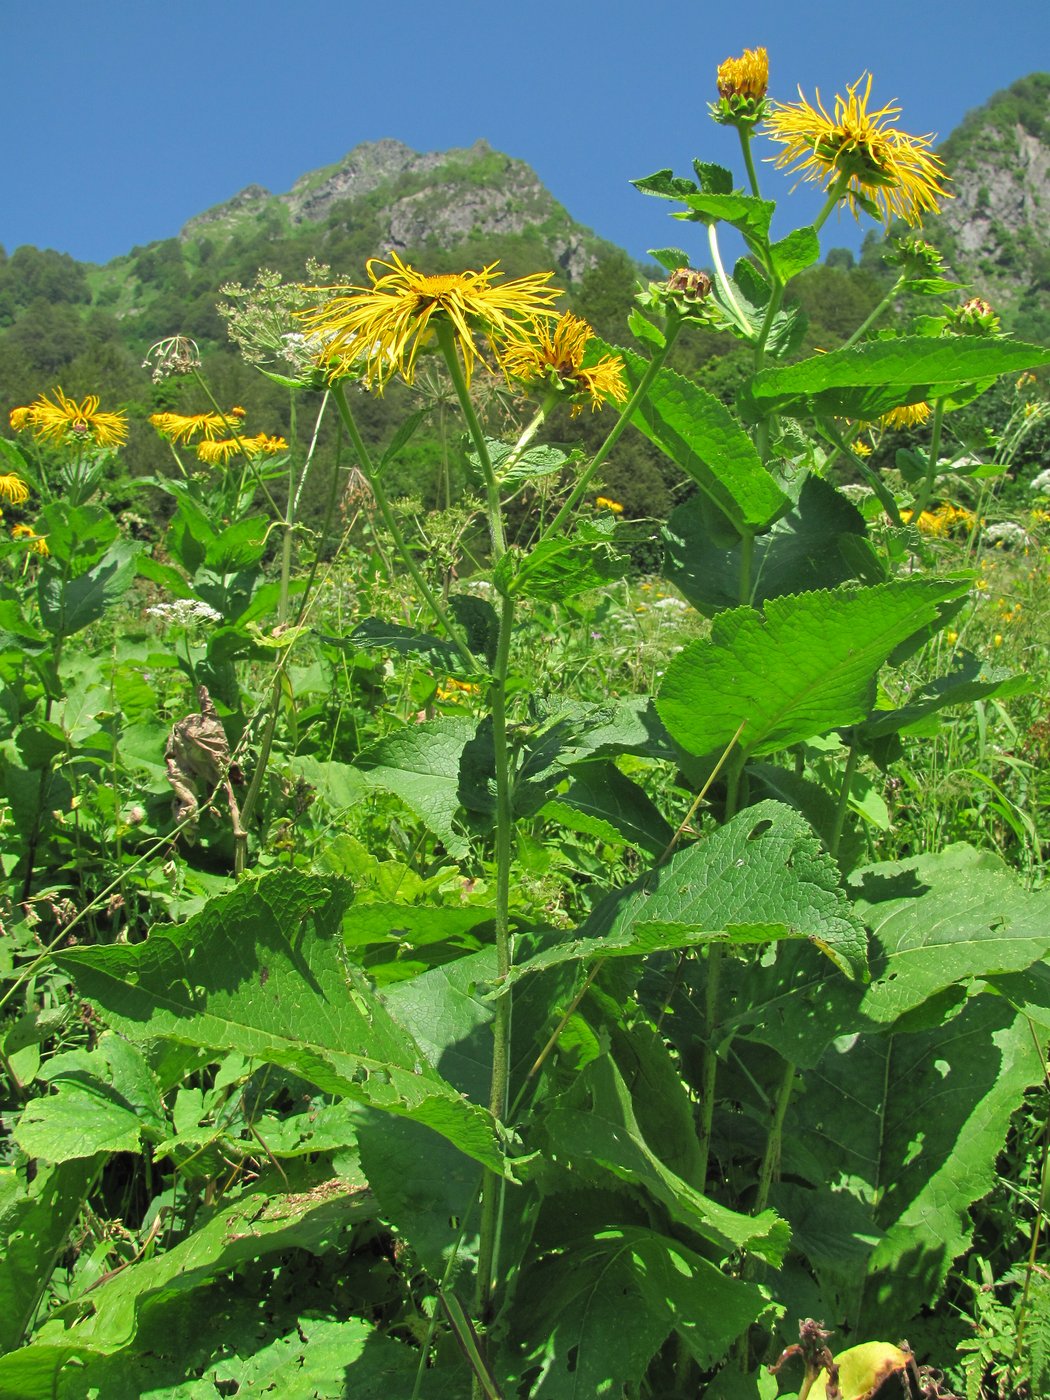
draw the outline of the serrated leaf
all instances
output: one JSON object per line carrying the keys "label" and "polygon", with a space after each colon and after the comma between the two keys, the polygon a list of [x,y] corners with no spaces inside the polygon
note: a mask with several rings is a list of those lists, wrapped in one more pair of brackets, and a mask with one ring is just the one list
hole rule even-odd
{"label": "serrated leaf", "polygon": [[680,248],[668,247],[669,248],[649,249],[648,253],[666,272],[671,273],[681,267],[687,267],[689,263],[689,255]]}
{"label": "serrated leaf", "polygon": [[717,222],[724,222],[737,229],[748,239],[766,240],[776,204],[750,195],[735,192],[722,194],[688,193],[677,196],[688,212],[677,214],[673,217],[701,222],[706,225]]}
{"label": "serrated leaf", "polygon": [[905,1035],[862,1036],[847,1047],[830,1047],[815,1072],[807,1076],[805,1095],[795,1101],[788,1133],[801,1135],[822,1169],[816,1187],[848,1191],[867,1209],[875,1244],[866,1276],[858,1274],[847,1324],[862,1333],[874,1326],[893,1335],[916,1312],[935,1303],[951,1263],[965,1248],[971,1233],[968,1208],[991,1189],[996,1179],[995,1164],[1012,1114],[1029,1086],[1043,1079],[1042,1057],[1026,1023],[999,999],[985,996],[971,1001],[952,1021],[927,1031]]}
{"label": "serrated leaf", "polygon": [[647,1193],[664,1207],[671,1219],[713,1244],[724,1257],[743,1250],[773,1265],[781,1263],[789,1242],[789,1230],[773,1211],[767,1210],[756,1216],[743,1215],[708,1198],[669,1169],[644,1138],[632,1106],[630,1092],[612,1058],[606,1054],[588,1064],[575,1079],[570,1090],[551,1103],[543,1128],[558,1159],[593,1175],[595,1168]]}
{"label": "serrated leaf", "polygon": [[232,1052],[291,1070],[324,1091],[422,1122],[480,1161],[502,1171],[495,1127],[488,1112],[462,1098],[429,1064],[414,1039],[393,1020],[382,1001],[341,957],[341,916],[350,896],[347,884],[282,869],[258,880],[247,880],[180,925],[155,927],[144,944],[67,950],[55,956],[83,994],[103,1007],[112,1026],[128,1038],[168,1039],[223,1054]]}
{"label": "serrated leaf", "polygon": [[452,644],[432,634],[413,628],[371,617],[358,624],[345,637],[335,637],[319,631],[318,636],[327,644],[350,650],[377,650],[405,656],[419,656],[446,671],[458,671],[462,664],[458,653]]}
{"label": "serrated leaf", "polygon": [[[857,577],[857,561],[852,552],[841,547],[843,537],[862,542],[866,536],[864,521],[856,508],[824,480],[811,476],[805,481],[797,504],[753,543],[750,603],[757,607],[771,597],[833,587]],[[728,548],[714,538],[697,497],[674,509],[663,531],[666,575],[701,614],[710,617],[722,610],[739,606],[742,549],[739,542]],[[872,550],[871,568],[880,567]]]}
{"label": "serrated leaf", "polygon": [[911,337],[866,342],[849,349],[816,356],[792,365],[762,370],[752,381],[749,400],[759,415],[784,412],[871,419],[893,408],[946,395],[974,381],[987,380],[1050,363],[1050,349],[1008,340],[991,340],[952,336],[935,338]]}
{"label": "serrated leaf", "polygon": [[56,639],[69,637],[103,616],[106,610],[124,594],[134,580],[141,545],[118,540],[92,568],[73,577],[64,577],[59,560],[49,560],[41,571],[38,583],[38,598],[41,622]]}
{"label": "serrated leaf", "polygon": [[500,571],[499,581],[514,595],[554,601],[560,601],[623,577],[628,569],[628,560],[614,551],[610,539],[582,539],[578,533],[574,536],[543,540],[522,558],[509,553],[503,556],[507,566]]}
{"label": "serrated leaf", "polygon": [[868,988],[859,1006],[863,1017],[886,1025],[950,985],[979,977],[1023,971],[1050,954],[1050,899],[1045,892],[1028,892],[997,855],[960,844],[900,862],[886,862],[855,871],[849,880],[856,892],[854,907],[885,951],[886,967]]}
{"label": "serrated leaf", "polygon": [[269,524],[268,518],[263,515],[239,520],[223,530],[207,543],[203,562],[207,568],[221,574],[235,573],[251,567],[259,562],[266,550]]}
{"label": "serrated leaf", "polygon": [[[762,531],[790,507],[790,502],[763,465],[748,433],[725,405],[705,390],[671,370],[661,369],[656,375],[647,397],[634,413],[631,422],[679,466],[726,515],[741,534]],[[602,344],[601,351],[621,356],[630,388],[636,388],[647,368],[647,362],[632,351]]]}
{"label": "serrated leaf", "polygon": [[469,840],[452,825],[460,809],[459,790],[460,763],[464,747],[474,734],[475,725],[465,717],[449,716],[405,727],[377,743],[359,757],[355,765],[370,785],[393,794],[402,800],[457,859],[469,852]]}
{"label": "serrated leaf", "polygon": [[637,956],[717,941],[761,944],[786,939],[808,939],[851,977],[866,978],[866,934],[839,885],[838,868],[820,849],[811,829],[798,813],[777,802],[764,802],[744,810],[704,840],[677,853],[669,862],[603,899],[580,930],[581,936],[549,948],[516,966],[505,981],[505,987],[530,974],[566,961]]}
{"label": "serrated leaf", "polygon": [[525,1364],[539,1367],[539,1377],[528,1393],[536,1400],[587,1400],[627,1393],[625,1387],[640,1382],[650,1362],[672,1331],[677,1331],[698,1365],[710,1367],[766,1308],[765,1296],[756,1286],[728,1278],[690,1248],[654,1230],[629,1224],[564,1238],[561,1249],[543,1259],[526,1272],[522,1286],[536,1303],[516,1341],[525,1353]]}
{"label": "serrated leaf", "polygon": [[655,705],[669,733],[687,752],[700,756],[725,748],[744,721],[739,745],[743,753],[760,755],[867,718],[873,701],[874,676],[895,648],[938,617],[938,604],[965,595],[969,580],[904,579],[867,588],[844,587],[767,600],[761,613],[746,607],[720,613],[714,620],[710,638],[689,644],[669,665]]}
{"label": "serrated leaf", "polygon": [[658,349],[662,349],[666,343],[666,338],[663,332],[643,315],[638,308],[634,307],[628,315],[628,328],[637,338],[653,345]]}
{"label": "serrated leaf", "polygon": [[166,1122],[159,1089],[141,1052],[133,1045],[107,1032],[93,1051],[69,1051],[51,1058],[40,1075],[56,1092],[30,1100],[14,1127],[13,1137],[27,1154],[56,1163],[120,1152],[138,1152],[145,1135],[156,1141],[165,1132]]}
{"label": "serrated leaf", "polygon": [[770,245],[769,251],[774,267],[781,283],[786,283],[798,273],[804,270],[816,262],[820,255],[819,239],[814,228],[806,226],[796,229],[781,240]]}
{"label": "serrated leaf", "polygon": [[571,788],[548,801],[544,813],[572,828],[609,840],[629,844],[658,857],[668,845],[673,835],[672,828],[643,789],[610,763],[585,763],[573,766]]}

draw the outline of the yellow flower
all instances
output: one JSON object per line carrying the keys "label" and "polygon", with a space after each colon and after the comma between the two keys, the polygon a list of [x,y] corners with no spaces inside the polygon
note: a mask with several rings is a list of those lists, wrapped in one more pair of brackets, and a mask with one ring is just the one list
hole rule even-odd
{"label": "yellow flower", "polygon": [[[606,396],[616,403],[624,403],[629,395],[623,375],[623,362],[618,356],[604,356],[591,366],[584,367],[583,362],[588,341],[593,337],[593,330],[584,320],[566,311],[551,327],[549,322],[535,322],[527,339],[511,341],[500,356],[500,364],[507,376],[529,384],[544,377],[576,394],[586,394],[590,399],[592,411],[603,406]],[[572,411],[574,416],[582,410],[582,405],[575,403]]]}
{"label": "yellow flower", "polygon": [[873,450],[871,444],[861,438],[856,438],[850,445],[852,452],[856,455],[863,458],[870,456]]}
{"label": "yellow flower", "polygon": [[29,498],[29,489],[25,482],[15,473],[0,474],[0,499],[19,506]]}
{"label": "yellow flower", "polygon": [[480,693],[480,686],[474,683],[464,682],[450,676],[443,684],[439,684],[436,689],[436,698],[442,702],[453,701],[464,695],[476,695]]}
{"label": "yellow flower", "polygon": [[150,415],[149,421],[163,437],[175,444],[187,444],[198,435],[207,440],[213,440],[221,433],[225,431],[226,426],[221,415],[213,412],[193,415],[183,415],[172,412],[161,412]]}
{"label": "yellow flower", "polygon": [[878,420],[879,424],[892,429],[903,430],[920,426],[926,423],[929,418],[931,410],[927,402],[919,402],[914,404],[902,406],[881,415]]}
{"label": "yellow flower", "polygon": [[15,431],[20,431],[25,428],[30,417],[31,411],[29,406],[14,407],[10,412],[9,417],[10,427]]}
{"label": "yellow flower", "polygon": [[957,643],[959,635],[957,631],[949,630],[945,634],[946,640],[950,645],[954,645]]}
{"label": "yellow flower", "polygon": [[461,354],[468,385],[479,349],[475,337],[478,333],[501,340],[522,339],[533,318],[554,314],[549,305],[561,293],[545,286],[554,273],[539,273],[494,286],[496,262],[478,271],[432,275],[421,274],[392,253],[388,262],[372,258],[365,267],[373,285],[341,288],[320,307],[299,314],[324,345],[322,364],[336,373],[346,372],[355,362],[362,362],[365,381],[381,390],[395,372],[411,384],[417,355],[434,333],[436,320],[450,326]]}
{"label": "yellow flower", "polygon": [[740,58],[729,58],[719,65],[717,72],[717,84],[720,97],[728,101],[738,97],[755,103],[765,97],[768,88],[769,68],[767,50],[763,47],[755,49],[746,49]]}
{"label": "yellow flower", "polygon": [[595,504],[598,509],[606,509],[617,515],[622,514],[624,509],[623,505],[615,500],[601,496],[597,496]]}
{"label": "yellow flower", "polygon": [[12,539],[17,540],[22,539],[28,541],[31,551],[42,556],[48,556],[50,552],[46,542],[46,537],[38,536],[30,526],[20,523],[12,527],[11,534]]}
{"label": "yellow flower", "polygon": [[897,216],[910,225],[919,225],[924,212],[937,212],[939,199],[950,197],[943,184],[947,177],[942,162],[931,150],[933,135],[917,137],[897,130],[894,125],[901,110],[894,101],[871,113],[867,109],[873,79],[869,73],[862,94],[859,90],[863,77],[847,89],[848,97],[835,96],[834,119],[822,107],[818,89],[815,108],[807,102],[800,88],[799,104],[773,104],[765,128],[770,138],[786,147],[775,160],[776,168],[790,167],[804,179],[820,183],[826,193],[834,187],[856,215],[859,206],[883,219],[887,225]]}
{"label": "yellow flower", "polygon": [[197,455],[200,460],[211,465],[225,465],[235,456],[242,455],[251,460],[263,455],[271,455],[287,450],[288,443],[281,437],[260,434],[254,437],[220,440],[203,441],[198,444]]}
{"label": "yellow flower", "polygon": [[993,638],[994,647],[1001,647],[1004,639],[1002,634],[996,633]]}
{"label": "yellow flower", "polygon": [[120,412],[99,412],[99,398],[90,394],[80,403],[67,397],[59,387],[53,391],[58,403],[53,403],[43,394],[29,406],[24,421],[31,428],[38,439],[57,444],[65,442],[71,434],[81,438],[91,436],[98,445],[104,447],[119,447],[127,438],[126,415]]}

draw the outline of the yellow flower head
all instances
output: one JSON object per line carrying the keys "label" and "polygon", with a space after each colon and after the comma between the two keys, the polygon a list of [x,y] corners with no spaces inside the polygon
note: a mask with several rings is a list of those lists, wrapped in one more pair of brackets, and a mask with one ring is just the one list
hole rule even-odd
{"label": "yellow flower head", "polygon": [[[543,377],[556,386],[568,389],[572,395],[587,395],[593,410],[602,407],[607,397],[619,404],[627,400],[628,392],[621,359],[616,356],[604,356],[591,366],[582,365],[587,345],[594,333],[586,321],[567,312],[553,322],[535,322],[527,339],[516,340],[508,344],[500,356],[500,364],[507,376],[530,384]],[[572,412],[576,416],[582,409],[582,405],[575,402]]]}
{"label": "yellow flower head", "polygon": [[894,101],[871,113],[867,109],[873,80],[869,73],[863,92],[859,92],[863,77],[847,89],[848,97],[836,96],[834,118],[826,114],[817,91],[815,107],[809,104],[799,88],[799,104],[773,104],[766,121],[766,133],[785,148],[775,161],[777,169],[790,167],[804,179],[820,183],[826,193],[835,187],[855,215],[860,207],[889,223],[897,216],[912,226],[919,224],[924,212],[937,212],[940,199],[950,197],[943,184],[947,177],[942,162],[931,150],[933,135],[916,137],[897,130],[894,124],[901,110]]}
{"label": "yellow flower head", "polygon": [[723,125],[734,125],[743,130],[749,130],[765,116],[769,73],[768,55],[765,47],[745,50],[739,58],[727,58],[717,69],[718,102],[709,105],[709,113],[715,121]]}
{"label": "yellow flower head", "polygon": [[534,274],[496,286],[492,284],[501,276],[493,263],[479,271],[432,275],[421,274],[392,253],[388,262],[372,258],[366,268],[372,286],[339,288],[322,306],[299,314],[306,325],[321,339],[324,366],[337,373],[346,373],[353,364],[362,363],[365,382],[381,390],[392,375],[400,374],[407,384],[413,381],[416,357],[441,322],[450,327],[462,358],[468,385],[478,352],[477,334],[500,340],[522,339],[533,319],[554,314],[549,304],[561,293],[546,286],[553,273]]}
{"label": "yellow flower head", "polygon": [[601,496],[597,496],[595,502],[597,509],[606,509],[616,515],[622,514],[624,509],[622,504],[614,500]]}
{"label": "yellow flower head", "polygon": [[54,390],[57,404],[42,395],[29,406],[24,421],[41,441],[62,444],[71,438],[92,439],[101,447],[118,447],[127,439],[126,415],[119,412],[99,412],[99,398],[90,394],[79,403],[67,397],[59,387]]}
{"label": "yellow flower head", "polygon": [[28,498],[30,493],[27,484],[15,473],[0,474],[0,499],[15,505],[22,505]]}
{"label": "yellow flower head", "polygon": [[150,415],[149,421],[163,437],[175,444],[185,444],[200,436],[207,440],[214,440],[221,432],[225,431],[225,424],[222,416],[214,412],[192,415],[183,415],[172,412],[161,412]]}
{"label": "yellow flower head", "polygon": [[13,526],[11,532],[12,539],[27,541],[32,552],[42,556],[48,556],[50,552],[46,542],[46,537],[38,536],[34,530],[29,525],[20,523]]}
{"label": "yellow flower head", "polygon": [[20,406],[12,409],[9,415],[9,420],[11,428],[15,431],[21,431],[26,427],[30,417],[31,411],[30,407],[26,406]]}
{"label": "yellow flower head", "polygon": [[242,456],[251,460],[263,455],[272,455],[287,450],[288,443],[282,437],[260,434],[254,437],[201,441],[197,448],[197,455],[200,460],[211,465],[226,465],[233,457]]}
{"label": "yellow flower head", "polygon": [[914,404],[902,406],[881,415],[878,421],[880,425],[892,429],[903,430],[924,425],[929,418],[931,410],[927,402],[919,402]]}

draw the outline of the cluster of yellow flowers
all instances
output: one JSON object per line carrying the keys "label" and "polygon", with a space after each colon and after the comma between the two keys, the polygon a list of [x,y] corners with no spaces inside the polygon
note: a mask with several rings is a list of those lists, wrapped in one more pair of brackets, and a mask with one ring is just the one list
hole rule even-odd
{"label": "cluster of yellow flowers", "polygon": [[411,385],[419,352],[443,335],[449,338],[461,357],[465,381],[469,385],[476,361],[482,357],[478,339],[485,338],[505,379],[531,386],[541,383],[574,399],[574,413],[585,398],[595,410],[608,399],[621,404],[629,396],[620,357],[603,356],[585,365],[587,347],[594,334],[586,322],[568,312],[559,316],[551,305],[560,292],[547,286],[554,273],[539,273],[501,283],[495,262],[477,271],[430,275],[421,273],[391,252],[390,261],[370,260],[366,269],[371,285],[319,288],[325,295],[324,303],[299,315],[322,349],[318,362],[332,379],[354,373],[380,393],[394,375]]}
{"label": "cluster of yellow flowers", "polygon": [[265,455],[273,455],[287,450],[288,444],[283,437],[263,434],[247,437],[238,435],[219,437],[236,431],[235,424],[244,419],[247,413],[242,406],[235,406],[225,414],[214,412],[190,415],[165,412],[152,414],[149,421],[164,438],[174,445],[188,446],[198,439],[196,453],[198,459],[211,465],[225,465],[238,456],[252,460]]}
{"label": "cluster of yellow flowers", "polygon": [[595,504],[599,510],[603,509],[608,510],[615,515],[622,515],[624,508],[622,504],[604,496],[599,495],[596,499]]}
{"label": "cluster of yellow flowers", "polygon": [[[924,510],[914,522],[921,533],[931,537],[946,538],[958,533],[969,533],[977,523],[974,514],[964,508],[945,503],[932,510]],[[914,512],[905,510],[900,513],[903,523],[912,523]]]}

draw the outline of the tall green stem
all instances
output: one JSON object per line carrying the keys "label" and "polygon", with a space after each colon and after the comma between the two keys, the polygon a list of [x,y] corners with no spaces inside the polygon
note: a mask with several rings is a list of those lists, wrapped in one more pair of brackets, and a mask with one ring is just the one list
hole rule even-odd
{"label": "tall green stem", "polygon": [[[509,975],[514,958],[510,923],[510,882],[514,829],[511,768],[507,728],[506,696],[515,608],[513,597],[504,595],[500,609],[497,651],[488,695],[491,714],[496,795],[495,834],[496,887],[495,928],[497,978],[502,981]],[[493,564],[497,564],[507,550],[500,492],[484,432],[474,407],[456,349],[451,326],[440,327],[438,339],[483,472]],[[503,1179],[495,1172],[487,1171],[483,1183],[479,1238],[476,1303],[478,1315],[483,1317],[490,1311],[497,1268],[497,1252],[502,1223]],[[489,1107],[496,1121],[505,1122],[509,1100],[512,997],[509,991],[498,999],[494,1018]]]}
{"label": "tall green stem", "polygon": [[644,400],[654,379],[666,360],[681,328],[682,322],[676,318],[668,323],[664,345],[655,352],[642,377],[595,456],[582,474],[576,486],[550,523],[542,532],[541,541],[549,539],[559,533],[577,504],[585,494],[590,483],[613,449],[640,403]]}
{"label": "tall green stem", "polygon": [[770,1189],[780,1161],[785,1117],[793,1090],[797,1067],[791,1062],[785,1062],[782,1076],[773,1110],[773,1116],[760,1169],[753,1213],[759,1214],[765,1209],[768,1203]]}
{"label": "tall green stem", "polygon": [[847,811],[853,779],[860,756],[859,747],[855,739],[850,745],[844,770],[831,833],[828,846],[831,857],[837,857]]}
{"label": "tall green stem", "polygon": [[378,477],[367,448],[346,399],[342,383],[337,382],[333,389],[337,410],[356,453],[360,469],[367,479],[385,526],[390,535],[401,558],[420,593],[440,623],[470,673],[477,671],[478,664],[463,638],[459,628],[451,619],[441,601],[426,580],[409,548]]}
{"label": "tall green stem", "polygon": [[713,1131],[717,1068],[717,1040],[719,992],[724,951],[716,942],[707,945],[707,972],[704,1015],[704,1039],[700,1071],[700,1102],[698,1132],[698,1161],[696,1178],[702,1191],[707,1175]]}
{"label": "tall green stem", "polygon": [[867,331],[882,315],[893,302],[907,281],[906,276],[900,276],[892,287],[840,348],[844,350],[851,348],[860,341]]}
{"label": "tall green stem", "polygon": [[913,503],[911,521],[916,523],[929,504],[934,493],[939,459],[943,420],[946,400],[942,397],[935,400],[930,446],[928,450],[925,475],[917,498]]}
{"label": "tall green stem", "polygon": [[740,125],[737,129],[750,187],[753,195],[757,198],[761,198],[759,183],[751,149],[751,141],[752,127]]}

